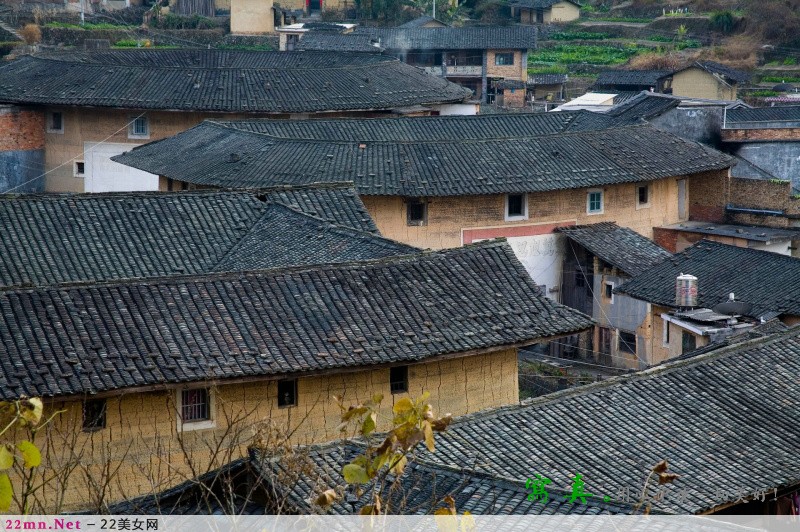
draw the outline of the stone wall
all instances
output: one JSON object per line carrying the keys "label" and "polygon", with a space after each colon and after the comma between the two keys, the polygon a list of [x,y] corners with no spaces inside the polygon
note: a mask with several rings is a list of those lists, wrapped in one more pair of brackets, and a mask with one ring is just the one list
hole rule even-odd
{"label": "stone wall", "polygon": [[45,121],[45,114],[41,111],[14,106],[0,106],[0,193],[7,191],[18,193],[23,192],[37,192],[43,190],[44,178],[39,176],[44,175]]}

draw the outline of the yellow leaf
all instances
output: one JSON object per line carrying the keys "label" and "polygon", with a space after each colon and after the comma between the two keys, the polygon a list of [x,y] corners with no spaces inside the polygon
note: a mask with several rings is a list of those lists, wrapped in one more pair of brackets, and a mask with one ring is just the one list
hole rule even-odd
{"label": "yellow leaf", "polygon": [[334,489],[328,489],[322,493],[316,498],[314,502],[319,506],[326,508],[330,506],[338,497]]}
{"label": "yellow leaf", "polygon": [[436,431],[444,431],[447,427],[452,421],[452,415],[448,413],[443,417],[435,421],[431,422],[433,430]]}
{"label": "yellow leaf", "polygon": [[398,415],[407,415],[414,411],[414,405],[409,397],[405,397],[396,402],[393,408],[393,412]]}
{"label": "yellow leaf", "polygon": [[43,402],[38,398],[20,399],[20,415],[30,424],[35,425],[40,422],[43,412]]}
{"label": "yellow leaf", "polygon": [[41,455],[39,449],[31,442],[26,440],[17,444],[17,448],[22,454],[24,461],[24,467],[29,468],[38,467],[41,463]]}
{"label": "yellow leaf", "polygon": [[449,516],[454,515],[450,509],[448,508],[438,508],[434,513],[434,515],[443,516]]}
{"label": "yellow leaf", "polygon": [[359,512],[360,515],[371,515],[375,514],[375,507],[372,505],[364,505]]}
{"label": "yellow leaf", "polygon": [[382,401],[384,397],[383,394],[378,393],[378,394],[373,395],[372,401],[375,405],[379,405]]}
{"label": "yellow leaf", "polygon": [[391,472],[397,475],[402,474],[404,470],[407,463],[407,458],[403,455],[395,464],[392,468]]}
{"label": "yellow leaf", "polygon": [[368,416],[364,418],[364,422],[361,426],[361,433],[365,436],[369,436],[375,429],[375,421],[378,416],[375,412],[371,412]]}
{"label": "yellow leaf", "polygon": [[435,446],[433,433],[431,425],[429,422],[425,421],[423,424],[423,428],[426,446],[430,452],[434,452]]}
{"label": "yellow leaf", "polygon": [[14,463],[14,455],[9,450],[5,444],[0,447],[0,470],[4,470],[8,469],[12,467]]}
{"label": "yellow leaf", "polygon": [[0,511],[6,512],[9,511],[13,498],[13,489],[9,477],[4,473],[0,475]]}
{"label": "yellow leaf", "polygon": [[342,473],[345,480],[348,484],[364,484],[369,483],[370,480],[364,467],[354,464],[348,464],[343,467]]}

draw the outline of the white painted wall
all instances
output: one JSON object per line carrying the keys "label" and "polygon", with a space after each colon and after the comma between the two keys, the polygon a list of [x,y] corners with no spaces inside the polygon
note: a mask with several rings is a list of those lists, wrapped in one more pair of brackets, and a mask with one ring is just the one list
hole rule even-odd
{"label": "white painted wall", "polygon": [[782,255],[791,256],[791,251],[790,247],[792,242],[787,241],[785,242],[766,243],[760,242],[753,242],[749,247],[760,250],[767,251],[775,253]]}
{"label": "white painted wall", "polygon": [[477,115],[479,108],[479,104],[473,103],[465,103],[461,104],[450,104],[434,105],[430,107],[433,109],[438,110],[441,116],[450,115]]}
{"label": "white painted wall", "polygon": [[137,191],[157,191],[159,187],[159,175],[152,174],[114,162],[110,158],[130,150],[139,145],[124,143],[104,143],[84,142],[84,162],[85,166],[84,191],[93,193],[102,192]]}
{"label": "white painted wall", "polygon": [[560,234],[547,234],[541,235],[518,237],[508,237],[508,242],[515,254],[531,276],[537,285],[546,285],[546,296],[556,301],[560,301],[560,291],[550,292],[552,288],[560,289],[562,281],[562,267],[565,251],[565,237]]}

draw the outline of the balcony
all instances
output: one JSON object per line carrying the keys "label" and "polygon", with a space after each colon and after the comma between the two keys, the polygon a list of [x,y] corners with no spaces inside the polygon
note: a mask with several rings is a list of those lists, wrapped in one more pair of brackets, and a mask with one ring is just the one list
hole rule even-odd
{"label": "balcony", "polygon": [[479,65],[473,66],[447,66],[446,76],[476,76],[480,77],[482,72],[482,67]]}

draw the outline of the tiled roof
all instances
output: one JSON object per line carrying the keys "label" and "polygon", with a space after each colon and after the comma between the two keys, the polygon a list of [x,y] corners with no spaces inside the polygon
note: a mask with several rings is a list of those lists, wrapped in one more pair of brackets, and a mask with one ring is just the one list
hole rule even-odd
{"label": "tiled roof", "polygon": [[[395,475],[390,475],[382,496],[391,514],[421,515],[431,513],[436,504],[448,495],[453,497],[459,513],[468,512],[479,515],[558,514],[588,515],[633,513],[632,505],[610,502],[603,502],[601,498],[589,497],[586,505],[578,501],[568,503],[566,489],[550,489],[548,502],[529,501],[527,497],[531,490],[525,488],[525,478],[504,478],[468,469],[468,463],[454,467],[419,459],[412,459],[397,482]],[[277,481],[290,473],[281,458],[255,452],[251,462],[261,475],[294,510],[302,514],[315,513],[316,508],[308,502],[330,487],[345,485],[341,472],[343,466],[365,450],[361,445],[350,440],[302,448],[297,451],[313,465],[310,474],[304,475],[294,484],[286,485]],[[363,494],[352,506],[341,499],[334,502],[329,509],[329,514],[350,515],[372,501],[372,484],[363,485]]]}
{"label": "tiled roof", "polygon": [[606,263],[618,268],[628,275],[632,276],[650,268],[672,254],[657,245],[649,239],[628,228],[620,227],[613,221],[589,225],[562,227],[555,230],[567,236],[571,240],[579,244]]}
{"label": "tiled roof", "polygon": [[750,80],[750,76],[748,73],[735,69],[723,64],[711,61],[703,61],[699,62],[696,62],[683,70],[690,68],[700,68],[712,74],[715,74],[723,77],[729,83],[744,83]]}
{"label": "tiled roof", "polygon": [[324,51],[335,50],[343,52],[356,52],[381,53],[384,49],[378,45],[377,41],[373,36],[366,34],[344,34],[314,31],[305,33],[301,38],[297,46],[297,50],[316,51]]}
{"label": "tiled roof", "polygon": [[778,106],[772,107],[731,109],[726,112],[726,121],[729,127],[733,127],[729,123],[766,122],[793,121],[800,121],[800,105],[795,106]]}
{"label": "tiled roof", "polygon": [[800,432],[794,429],[800,422],[800,332],[796,328],[786,334],[720,350],[685,361],[670,362],[659,367],[526,401],[521,405],[463,416],[437,437],[436,453],[424,455],[429,459],[458,467],[474,464],[487,473],[522,480],[538,473],[553,480],[552,486],[568,487],[577,472],[584,477],[587,492],[616,498],[621,491],[629,488],[632,500],[637,501],[648,470],[664,458],[672,472],[681,476],[672,484],[657,487],[667,490],[664,499],[653,504],[656,511],[692,514],[711,510],[720,505],[737,502],[741,488],[749,498],[756,491],[786,488],[800,484]]}
{"label": "tiled roof", "polygon": [[672,71],[668,70],[608,70],[600,73],[595,83],[595,86],[634,85],[646,85],[655,87],[661,78],[671,75]]}
{"label": "tiled roof", "polygon": [[462,49],[481,50],[494,49],[525,50],[537,48],[537,30],[535,26],[523,26],[494,26],[394,28],[357,27],[354,32],[346,35],[369,34],[380,39],[381,46],[388,50],[458,50]]}
{"label": "tiled roof", "polygon": [[55,397],[179,383],[298,374],[313,371],[334,371],[357,366],[420,361],[439,355],[527,344],[548,337],[583,330],[592,325],[589,317],[545,298],[505,241],[494,241],[455,249],[366,262],[250,272],[163,278],[103,284],[0,292],[0,399],[27,396]]}
{"label": "tiled roof", "polygon": [[549,85],[560,84],[565,83],[568,78],[567,74],[535,74],[529,76],[528,81],[528,85]]}
{"label": "tiled roof", "polygon": [[345,54],[329,52],[252,52],[209,50],[134,50],[128,51],[112,51],[55,53],[27,56],[0,67],[0,102],[149,109],[233,112],[287,113],[382,109],[419,105],[462,101],[471,94],[469,90],[387,56],[375,54]]}
{"label": "tiled roof", "polygon": [[223,126],[284,139],[301,139],[327,141],[381,142],[400,141],[404,142],[482,139],[508,139],[545,135],[569,131],[585,131],[612,127],[616,122],[607,116],[587,111],[568,111],[555,113],[526,113],[499,115],[415,117],[367,119],[354,118],[331,120],[318,119],[310,120],[288,120],[260,119],[229,121],[212,121]]}
{"label": "tiled roof", "polygon": [[679,98],[643,91],[635,96],[613,106],[607,113],[607,114],[616,118],[623,123],[634,123],[640,119],[648,120],[660,115],[669,110],[679,106],[681,102]]}
{"label": "tiled roof", "polygon": [[532,9],[547,9],[562,1],[568,2],[580,7],[582,5],[578,2],[573,0],[511,0],[510,5],[516,7],[524,7]]}
{"label": "tiled roof", "polygon": [[698,306],[710,308],[727,300],[729,293],[735,293],[736,299],[753,305],[750,315],[755,318],[772,311],[783,314],[800,315],[800,259],[771,252],[739,247],[703,240],[631,279],[616,290],[642,300],[669,307],[675,307],[675,279],[680,274],[689,274],[698,278]]}
{"label": "tiled roof", "polygon": [[[377,253],[373,258],[384,257],[390,248],[385,240],[364,230],[374,230],[374,225],[360,200],[349,186],[321,186],[297,190],[284,189],[250,193],[246,192],[116,193],[105,194],[0,196],[0,286],[38,286],[72,282],[86,282],[157,276],[204,273],[218,270],[224,257],[235,250],[246,252],[242,239],[257,232],[269,240],[251,243],[252,249],[266,252],[249,267],[290,266],[294,258],[307,257],[298,264],[307,264],[312,252],[319,252],[319,262],[339,262],[368,257],[348,251],[351,246],[372,241],[374,245],[363,250]],[[320,238],[289,241],[278,232],[264,233],[275,225],[285,225],[288,218],[318,237],[339,235],[345,248],[330,248],[331,241]],[[285,203],[315,216],[273,207],[258,198],[259,194],[270,201]],[[408,252],[408,247],[394,243],[395,254]],[[283,253],[273,253],[271,247],[280,243]],[[350,225],[352,229],[332,228],[331,224]]]}
{"label": "tiled roof", "polygon": [[324,220],[306,215],[283,205],[270,203],[266,205],[263,214],[210,270],[220,272],[249,270],[318,264],[326,264],[375,259],[413,253],[419,249],[348,227],[330,224]]}
{"label": "tiled roof", "polygon": [[415,28],[424,27],[425,24],[432,22],[436,22],[445,26],[448,26],[444,22],[427,15],[423,15],[403,24],[397,27],[402,28]]}
{"label": "tiled roof", "polygon": [[795,228],[760,226],[752,226],[736,224],[720,224],[708,222],[692,221],[687,221],[665,226],[663,228],[677,231],[697,233],[744,239],[753,241],[764,242],[785,242],[800,238],[800,228]]}
{"label": "tiled roof", "polygon": [[[293,140],[234,130],[219,124],[205,122],[176,136],[138,147],[112,160],[156,174],[196,184],[232,188],[258,188],[278,184],[298,184],[345,179],[355,181],[359,195],[444,196],[528,192],[581,188],[619,183],[653,180],[730,167],[732,158],[710,148],[646,125],[518,138],[510,143],[507,138],[467,140],[461,138],[396,142]],[[435,128],[436,121],[431,120],[424,123]],[[230,153],[239,154],[231,163]],[[484,120],[504,118],[492,116]]]}

